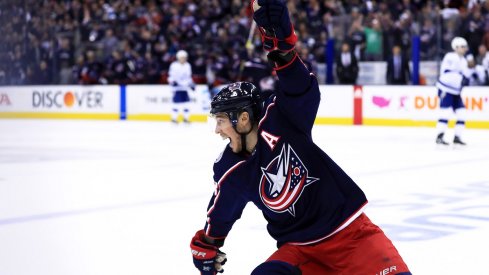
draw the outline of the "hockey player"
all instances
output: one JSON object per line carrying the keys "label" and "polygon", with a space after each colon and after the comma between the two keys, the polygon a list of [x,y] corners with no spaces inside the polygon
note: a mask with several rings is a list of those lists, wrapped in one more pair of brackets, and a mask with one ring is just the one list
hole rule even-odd
{"label": "hockey player", "polygon": [[449,145],[443,138],[447,128],[448,122],[453,110],[456,115],[455,135],[453,140],[453,144],[466,145],[461,138],[462,133],[465,127],[465,107],[461,95],[462,88],[468,85],[475,72],[474,68],[475,63],[472,59],[469,63],[465,57],[468,50],[468,45],[466,40],[461,37],[456,37],[452,39],[451,44],[453,51],[446,54],[442,61],[440,69],[440,75],[436,85],[438,89],[438,95],[440,99],[440,116],[437,125],[437,133],[436,144]]}
{"label": "hockey player", "polygon": [[189,106],[190,99],[188,93],[189,88],[195,91],[195,85],[192,79],[192,72],[190,64],[187,62],[188,56],[187,52],[183,50],[179,50],[176,54],[177,61],[172,62],[169,69],[168,81],[173,88],[173,100],[172,113],[171,118],[173,123],[178,123],[178,116],[183,110],[184,122],[189,123],[189,119],[190,115]]}
{"label": "hockey player", "polygon": [[316,77],[308,71],[294,49],[296,38],[284,2],[277,0],[259,0],[260,9],[255,8],[254,19],[262,30],[264,46],[278,76],[278,86],[274,94],[264,95],[253,84],[246,82],[233,83],[222,89],[211,101],[211,113],[216,119],[215,132],[230,141],[214,164],[215,191],[210,201],[204,228],[197,231],[190,244],[194,264],[201,273],[207,275],[223,272],[222,265],[227,261],[226,254],[220,250],[235,221],[239,219],[246,204],[251,201],[261,210],[268,223],[268,232],[277,242],[278,250],[253,270],[252,275],[297,274],[397,274],[411,274],[395,247],[379,227],[372,223],[363,212],[367,200],[363,192],[349,176],[323,151],[313,142],[311,130],[319,107],[320,93]]}

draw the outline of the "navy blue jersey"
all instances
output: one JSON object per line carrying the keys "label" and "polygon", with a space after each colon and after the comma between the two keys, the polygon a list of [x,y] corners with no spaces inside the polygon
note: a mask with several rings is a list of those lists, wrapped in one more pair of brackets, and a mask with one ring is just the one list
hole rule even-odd
{"label": "navy blue jersey", "polygon": [[236,220],[239,219],[246,204],[251,201],[261,210],[268,223],[267,228],[270,235],[277,240],[278,247],[285,243],[307,244],[317,242],[339,230],[360,214],[367,201],[363,192],[347,174],[324,152],[313,141],[311,132],[320,101],[320,94],[317,80],[305,67],[298,57],[291,65],[277,72],[279,79],[277,92],[265,102],[258,128],[258,142],[252,155],[246,157],[232,152],[228,145],[214,164],[214,178],[216,189],[209,204],[205,231],[207,235],[213,238],[225,238]]}

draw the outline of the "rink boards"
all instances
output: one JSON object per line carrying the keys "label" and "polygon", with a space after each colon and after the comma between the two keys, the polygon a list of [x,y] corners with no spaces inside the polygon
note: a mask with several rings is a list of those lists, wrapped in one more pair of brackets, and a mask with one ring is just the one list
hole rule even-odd
{"label": "rink boards", "polygon": [[[148,120],[169,121],[172,107],[172,91],[169,85],[132,85],[124,86],[112,85],[60,86],[0,86],[0,118],[31,118],[76,119]],[[363,86],[321,85],[321,102],[316,120],[316,124],[405,126],[435,126],[439,110],[439,101],[436,88],[432,86]],[[480,128],[489,129],[489,89],[485,87],[467,87],[461,92],[467,109],[466,118],[468,128]],[[189,92],[191,101],[187,106],[191,112],[191,121],[206,121],[210,102],[209,93],[205,85],[199,85],[195,92]],[[454,124],[454,117],[450,123]]]}

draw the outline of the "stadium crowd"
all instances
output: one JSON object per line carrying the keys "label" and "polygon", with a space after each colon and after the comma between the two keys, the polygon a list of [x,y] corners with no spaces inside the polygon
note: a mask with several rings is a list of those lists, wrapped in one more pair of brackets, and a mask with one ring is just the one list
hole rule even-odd
{"label": "stadium crowd", "polygon": [[[188,52],[195,82],[216,84],[230,82],[245,77],[243,73],[244,61],[265,62],[258,33],[253,38],[254,51],[247,51],[245,46],[251,23],[249,1],[235,0],[65,0],[61,1],[43,0],[3,0],[0,5],[0,85],[51,84],[114,84],[165,83],[169,66],[175,59],[176,52],[182,49]],[[489,1],[470,0],[466,1],[388,0],[381,1],[289,0],[287,4],[294,20],[295,30],[299,38],[298,49],[302,57],[313,69],[316,63],[324,63],[327,58],[325,48],[329,39],[348,43],[357,61],[387,61],[394,47],[399,45],[405,54],[409,54],[413,35],[420,36],[420,51],[422,60],[437,60],[450,50],[450,41],[455,36],[462,36],[468,41],[470,50],[477,60],[481,60],[489,47]],[[338,52],[343,43],[335,43]]]}

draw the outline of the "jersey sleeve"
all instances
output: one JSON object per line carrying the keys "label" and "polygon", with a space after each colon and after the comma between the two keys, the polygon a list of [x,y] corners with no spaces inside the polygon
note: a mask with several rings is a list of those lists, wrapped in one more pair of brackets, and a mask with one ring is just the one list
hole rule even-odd
{"label": "jersey sleeve", "polygon": [[232,153],[231,149],[227,147],[214,165],[214,179],[216,188],[212,196],[207,209],[207,217],[204,229],[207,236],[217,239],[221,239],[225,238],[235,222],[237,220],[241,217],[242,212],[248,201],[245,197],[242,189],[238,188],[237,184],[238,184],[236,177],[233,177],[235,170],[244,163],[244,160],[239,158],[236,154]]}
{"label": "jersey sleeve", "polygon": [[223,239],[227,236],[233,225],[240,217],[247,203],[247,202],[240,193],[239,195],[237,188],[233,188],[233,183],[226,180],[220,183],[216,183],[216,189],[211,199],[208,207],[206,224],[205,225],[204,230],[207,236],[218,239]]}
{"label": "jersey sleeve", "polygon": [[168,75],[168,83],[170,83],[170,84],[175,81],[176,81],[176,76],[175,78],[176,70],[174,63],[172,63],[169,68]]}
{"label": "jersey sleeve", "polygon": [[466,67],[464,68],[463,68],[461,73],[465,78],[469,79],[475,77],[477,74],[475,67],[473,68]]}
{"label": "jersey sleeve", "polygon": [[276,93],[277,97],[277,105],[281,113],[294,125],[304,132],[310,135],[318,110],[320,99],[320,93],[318,83],[316,77],[311,73],[308,70],[302,61],[297,57],[290,65],[284,68],[277,70],[278,82],[278,88]]}

